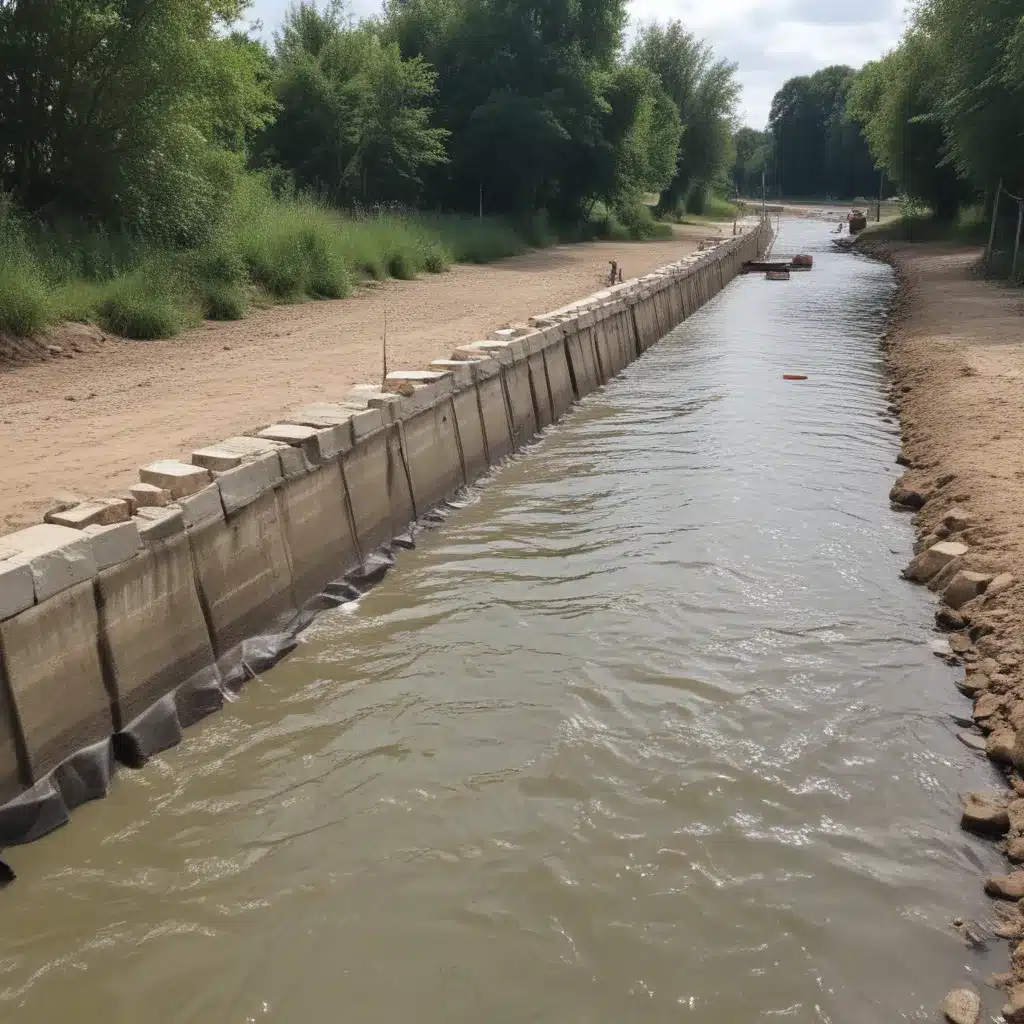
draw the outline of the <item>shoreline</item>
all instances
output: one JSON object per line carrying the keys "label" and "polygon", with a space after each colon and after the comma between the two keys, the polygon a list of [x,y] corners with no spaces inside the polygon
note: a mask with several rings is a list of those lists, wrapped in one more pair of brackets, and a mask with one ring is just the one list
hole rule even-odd
{"label": "shoreline", "polygon": [[992,898],[992,935],[1011,941],[1009,971],[986,979],[986,983],[1007,993],[1009,1001],[1002,1011],[1007,1022],[1024,1022],[1024,893],[1024,722],[1024,521],[1024,472],[1015,469],[1024,444],[1024,412],[1018,394],[1024,379],[1024,305],[1020,295],[977,278],[973,272],[980,250],[942,243],[892,243],[858,239],[839,243],[840,248],[887,262],[893,267],[899,284],[881,344],[890,381],[890,411],[900,419],[902,446],[897,461],[904,469],[889,494],[893,503],[913,511],[917,541],[904,577],[937,593],[936,628],[947,636],[950,648],[938,655],[964,671],[956,686],[974,705],[958,723],[958,739],[980,756],[985,755],[1005,777],[1005,788],[961,795],[963,828],[998,841],[1009,862],[1007,873],[985,877],[984,892]]}

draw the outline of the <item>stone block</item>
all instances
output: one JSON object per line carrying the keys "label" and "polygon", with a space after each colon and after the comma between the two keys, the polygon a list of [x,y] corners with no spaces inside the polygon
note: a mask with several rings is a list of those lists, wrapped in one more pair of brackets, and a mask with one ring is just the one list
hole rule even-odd
{"label": "stone block", "polygon": [[330,460],[336,458],[340,453],[348,449],[351,445],[351,429],[347,420],[345,426],[335,425],[316,428],[316,439],[322,460]]}
{"label": "stone block", "polygon": [[3,543],[5,548],[17,553],[16,557],[28,563],[32,572],[35,602],[40,603],[65,589],[95,576],[98,571],[91,541],[82,531],[52,524],[41,524],[4,536]]}
{"label": "stone block", "polygon": [[[286,480],[291,480],[305,475],[316,469],[320,462],[319,454],[315,460],[311,458],[304,445],[303,447],[289,447],[278,453],[283,477]],[[311,444],[316,445],[315,437]]]}
{"label": "stone block", "polygon": [[174,500],[196,492],[209,484],[210,476],[206,469],[195,465],[179,462],[175,460],[162,460],[140,469],[140,482],[153,484],[169,491]]}
{"label": "stone block", "polygon": [[12,547],[5,547],[0,539],[0,620],[10,617],[33,605],[35,600],[33,575],[29,563],[20,556],[20,552]]}
{"label": "stone block", "polygon": [[238,466],[244,462],[267,457],[274,454],[287,445],[266,439],[243,436],[235,436],[216,443],[192,453],[192,460],[194,464],[215,472],[225,472]]}
{"label": "stone block", "polygon": [[177,503],[182,512],[184,527],[188,529],[216,519],[222,519],[224,515],[220,488],[214,483],[190,496],[183,498]]}
{"label": "stone block", "polygon": [[449,373],[452,377],[454,384],[458,387],[468,386],[473,382],[472,365],[469,361],[449,360],[435,360],[430,363],[431,368],[441,372]]}
{"label": "stone block", "polygon": [[141,541],[137,524],[132,521],[107,525],[91,525],[84,530],[91,540],[98,570],[102,570],[132,558],[140,549]]}
{"label": "stone block", "polygon": [[92,525],[108,525],[127,521],[130,517],[130,511],[126,502],[116,498],[96,499],[83,502],[63,511],[55,513],[48,519],[49,523],[80,530]]}
{"label": "stone block", "polygon": [[943,598],[951,608],[958,609],[971,600],[984,592],[992,579],[991,575],[974,572],[966,570],[960,570],[953,578],[943,592]]}
{"label": "stone block", "polygon": [[229,471],[216,474],[216,484],[219,489],[225,513],[229,515],[250,504],[282,481],[282,471],[279,453],[275,451],[272,455],[244,463]]}
{"label": "stone block", "polygon": [[110,698],[104,683],[99,651],[97,614],[92,580],[68,588],[16,616],[0,623],[0,641],[10,689],[24,732],[32,781],[38,781],[76,751],[110,737],[114,727]]}
{"label": "stone block", "polygon": [[958,542],[944,541],[933,545],[916,556],[910,563],[905,572],[906,577],[921,583],[927,583],[949,564],[966,554],[968,550],[967,546]]}
{"label": "stone block", "polygon": [[176,506],[169,506],[165,508],[140,508],[133,521],[137,527],[142,546],[150,547],[185,530],[182,509]]}
{"label": "stone block", "polygon": [[[281,442],[292,448],[299,448],[304,452],[309,463],[314,466],[319,463],[323,457],[320,447],[316,429],[308,426],[285,423],[278,423],[266,428],[259,433],[260,438]],[[287,478],[288,473],[282,463],[282,468]],[[293,474],[295,468],[293,459]]]}
{"label": "stone block", "polygon": [[323,402],[314,402],[290,411],[286,417],[286,421],[316,427],[346,426],[352,415],[352,409],[339,403]]}
{"label": "stone block", "polygon": [[96,584],[99,601],[99,622],[115,690],[120,723],[129,722],[184,681],[213,664],[214,657],[196,587],[188,536],[182,533],[141,552],[137,557],[100,573]]}
{"label": "stone block", "polygon": [[129,490],[135,504],[136,512],[139,508],[152,507],[165,507],[171,503],[171,495],[169,490],[153,484],[141,483],[132,486]]}
{"label": "stone block", "polygon": [[354,414],[351,421],[354,442],[358,443],[362,439],[384,427],[385,423],[384,413],[378,408],[368,410]]}

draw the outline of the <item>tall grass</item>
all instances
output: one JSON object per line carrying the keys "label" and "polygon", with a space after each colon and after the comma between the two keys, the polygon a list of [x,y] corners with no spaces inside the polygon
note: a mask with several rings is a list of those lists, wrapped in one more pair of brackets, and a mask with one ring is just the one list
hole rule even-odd
{"label": "tall grass", "polygon": [[518,222],[456,215],[424,215],[398,210],[376,210],[357,214],[343,213],[306,197],[274,198],[260,177],[246,177],[204,246],[188,250],[162,246],[138,237],[87,229],[81,224],[30,225],[16,217],[0,196],[0,332],[30,336],[66,319],[97,323],[113,333],[142,340],[170,336],[204,319],[229,320],[243,318],[253,305],[346,297],[359,280],[412,279],[423,273],[441,273],[453,263],[488,263],[563,240],[578,241],[601,237],[622,241],[671,236],[669,226],[655,222],[646,208],[614,214],[598,207],[589,220],[568,230],[555,231],[542,214]]}

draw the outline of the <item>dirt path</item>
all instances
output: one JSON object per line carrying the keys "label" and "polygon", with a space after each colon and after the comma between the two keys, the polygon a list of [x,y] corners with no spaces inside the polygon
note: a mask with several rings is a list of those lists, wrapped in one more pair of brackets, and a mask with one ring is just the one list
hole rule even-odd
{"label": "dirt path", "polygon": [[[893,400],[900,413],[904,460],[909,468],[898,486],[911,505],[923,504],[916,519],[921,551],[944,537],[968,546],[958,563],[930,580],[929,587],[943,593],[936,617],[965,673],[959,686],[975,705],[965,702],[963,716],[975,726],[962,730],[959,737],[1003,767],[1012,788],[997,790],[965,803],[964,826],[1004,839],[1004,848],[1014,865],[1024,861],[1024,623],[1024,297],[1020,291],[984,282],[971,274],[980,252],[941,244],[893,244],[885,247],[862,243],[894,263],[904,283],[887,343],[887,357],[894,380]],[[1024,902],[1024,870],[986,878],[984,891],[1005,901],[992,904],[995,934],[1019,943],[1011,956],[1011,972],[992,980],[1011,989],[1009,1020],[1024,1020]],[[975,588],[988,588],[972,599]]]}
{"label": "dirt path", "polygon": [[344,395],[351,384],[380,379],[382,327],[387,311],[389,368],[417,368],[448,354],[455,345],[486,337],[495,329],[557,307],[600,289],[610,260],[618,260],[627,277],[640,275],[694,250],[699,240],[720,230],[708,227],[683,227],[673,241],[633,244],[595,243],[536,251],[489,266],[457,266],[441,277],[427,276],[412,282],[391,281],[365,289],[351,299],[274,308],[233,324],[208,324],[171,340],[143,342],[110,338],[75,356],[0,370],[0,458],[4,484],[0,497],[0,534],[38,521],[55,493],[69,490],[86,497],[107,495],[137,481],[138,467],[161,457],[182,457],[204,443],[263,425],[303,400]]}

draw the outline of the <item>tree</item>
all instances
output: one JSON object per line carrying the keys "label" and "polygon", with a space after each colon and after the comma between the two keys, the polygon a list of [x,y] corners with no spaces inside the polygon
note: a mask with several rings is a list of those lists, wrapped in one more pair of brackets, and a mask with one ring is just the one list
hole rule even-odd
{"label": "tree", "polygon": [[932,41],[942,73],[942,89],[935,108],[942,122],[951,158],[962,175],[977,187],[991,193],[999,179],[1016,194],[1024,194],[1024,32],[1021,0],[925,0],[917,16],[915,26]]}
{"label": "tree", "polygon": [[731,171],[731,183],[738,195],[750,197],[760,197],[762,185],[762,173],[766,171],[771,153],[771,133],[744,126],[736,130],[733,137],[735,157]]}
{"label": "tree", "polygon": [[244,9],[240,0],[0,0],[0,190],[10,191],[23,209],[36,217],[53,218],[70,215],[176,242],[193,242],[203,237],[231,192],[241,170],[243,142],[269,118],[273,108],[261,71],[264,65],[258,47],[223,31]]}
{"label": "tree", "polygon": [[629,55],[630,62],[654,72],[679,112],[679,154],[674,178],[660,196],[659,209],[666,211],[684,207],[722,176],[731,162],[732,133],[731,119],[739,91],[735,65],[723,60],[716,60],[710,46],[684,29],[680,22],[674,20],[665,26],[653,24],[642,27]]}
{"label": "tree", "polygon": [[849,97],[849,108],[852,116],[862,123],[865,137],[875,158],[906,195],[929,206],[940,220],[950,221],[969,194],[969,190],[949,158],[949,147],[937,108],[941,100],[945,72],[933,41],[920,31],[912,30],[906,34],[900,46],[880,60],[866,65],[858,76]]}
{"label": "tree", "polygon": [[846,100],[856,73],[849,67],[837,65],[822,69],[810,76],[797,76],[784,83],[773,99],[769,120],[773,146],[773,187],[780,195],[803,196],[845,196],[872,195],[877,191],[878,180],[873,161],[862,136],[860,125],[850,118]]}
{"label": "tree", "polygon": [[431,126],[431,100],[435,92],[436,73],[420,58],[402,60],[397,46],[369,28],[344,26],[341,6],[335,2],[323,11],[305,3],[290,10],[275,45],[278,73],[275,90],[280,113],[258,142],[258,160],[288,169],[299,188],[314,190],[337,204],[365,203],[415,199],[421,183],[420,170],[445,162],[445,129]]}

